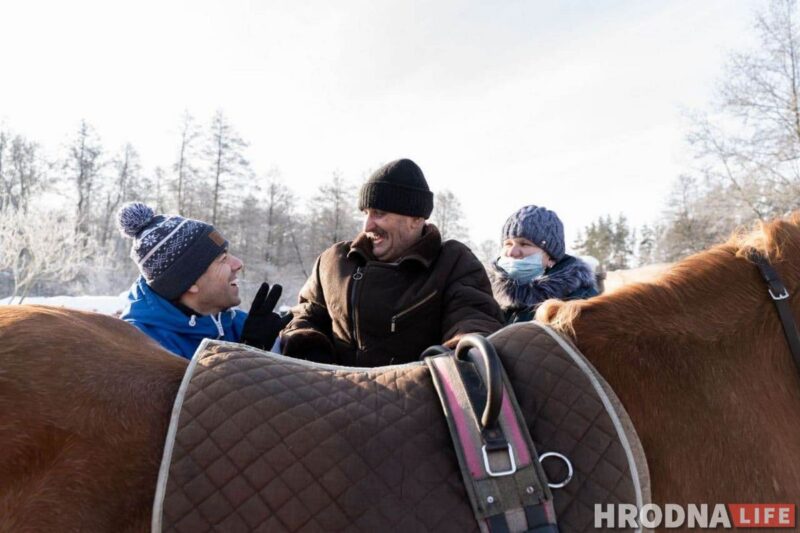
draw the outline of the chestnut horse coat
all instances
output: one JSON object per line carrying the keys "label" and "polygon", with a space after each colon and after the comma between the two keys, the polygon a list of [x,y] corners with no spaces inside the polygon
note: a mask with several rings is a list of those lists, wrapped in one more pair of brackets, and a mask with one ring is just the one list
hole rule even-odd
{"label": "chestnut horse coat", "polygon": [[130,324],[108,316],[37,306],[0,306],[0,483],[0,532],[29,532],[148,531],[156,480],[172,405],[188,361],[168,353]]}
{"label": "chestnut horse coat", "polygon": [[[683,261],[652,283],[632,285],[587,301],[544,303],[537,316],[574,338],[579,348],[612,386],[633,420],[647,455],[654,503],[799,502],[800,496],[800,377],[793,363],[777,315],[755,266],[745,258],[755,248],[768,257],[786,283],[795,316],[800,316],[800,215],[771,223]],[[187,362],[165,352],[129,324],[101,315],[34,306],[0,306],[0,531],[149,531],[154,489],[171,408]]]}
{"label": "chestnut horse coat", "polygon": [[754,231],[741,231],[727,243],[685,259],[651,283],[636,283],[590,300],[571,302],[548,301],[537,313],[538,319],[573,337],[578,347],[611,385],[629,413],[644,446],[651,475],[653,501],[659,503],[800,502],[800,376],[792,358],[777,312],[756,266],[746,259],[752,249],[767,256],[787,287],[796,322],[800,317],[800,211],[790,217],[759,225]]}

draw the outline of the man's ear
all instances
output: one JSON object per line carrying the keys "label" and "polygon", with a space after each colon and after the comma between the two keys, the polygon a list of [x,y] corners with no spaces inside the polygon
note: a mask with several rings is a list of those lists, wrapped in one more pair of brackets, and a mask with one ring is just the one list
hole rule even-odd
{"label": "man's ear", "polygon": [[412,227],[414,230],[418,230],[422,228],[425,224],[425,219],[422,217],[413,217],[412,222]]}
{"label": "man's ear", "polygon": [[186,292],[189,293],[195,294],[199,292],[199,288],[198,285],[194,284],[188,288]]}

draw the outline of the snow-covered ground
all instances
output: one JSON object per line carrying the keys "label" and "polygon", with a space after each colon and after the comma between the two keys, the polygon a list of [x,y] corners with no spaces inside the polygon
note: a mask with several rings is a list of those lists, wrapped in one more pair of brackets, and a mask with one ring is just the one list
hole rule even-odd
{"label": "snow-covered ground", "polygon": [[[67,296],[45,297],[29,297],[24,300],[24,304],[36,304],[63,307],[114,315],[120,314],[126,304],[127,291],[116,296]],[[611,292],[627,284],[642,281],[648,281],[657,277],[668,268],[671,264],[656,264],[629,270],[615,271],[608,272],[605,287],[607,292]],[[278,309],[282,312],[287,312],[290,308],[284,305]],[[0,305],[8,304],[8,298],[1,298]]]}
{"label": "snow-covered ground", "polygon": [[[22,302],[25,304],[35,304],[69,308],[113,315],[119,315],[126,305],[126,301],[127,291],[117,296],[67,296],[45,297],[28,297]],[[277,310],[283,314],[289,311],[290,307],[282,304]],[[7,305],[9,302],[9,298],[0,298],[0,305]]]}
{"label": "snow-covered ground", "polygon": [[673,265],[670,263],[659,263],[631,269],[625,270],[612,271],[608,272],[605,284],[605,292],[612,292],[628,284],[640,282],[649,282],[659,277]]}
{"label": "snow-covered ground", "polygon": [[[66,296],[44,297],[28,297],[22,302],[25,304],[35,304],[70,308],[113,315],[121,312],[125,305],[125,297],[127,293],[123,293],[117,296]],[[8,304],[8,298],[0,299],[0,305]]]}

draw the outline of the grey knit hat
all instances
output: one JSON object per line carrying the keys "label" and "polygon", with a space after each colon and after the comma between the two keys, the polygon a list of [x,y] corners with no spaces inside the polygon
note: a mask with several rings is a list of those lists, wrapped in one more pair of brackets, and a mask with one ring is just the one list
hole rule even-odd
{"label": "grey knit hat", "polygon": [[409,159],[400,159],[386,164],[376,171],[361,188],[359,198],[359,210],[370,208],[408,216],[429,218],[433,209],[433,195],[419,166]]}
{"label": "grey knit hat", "polygon": [[124,205],[117,211],[118,226],[123,235],[133,238],[130,257],[134,260],[147,283],[156,293],[169,300],[176,300],[192,286],[214,260],[228,248],[228,241],[210,225],[203,222],[178,216],[162,215],[155,215],[152,209],[145,204],[133,202]]}
{"label": "grey knit hat", "polygon": [[518,210],[507,219],[502,229],[501,241],[511,238],[520,237],[527,239],[546,252],[553,260],[558,261],[565,256],[565,241],[563,224],[555,212],[535,205],[528,205]]}

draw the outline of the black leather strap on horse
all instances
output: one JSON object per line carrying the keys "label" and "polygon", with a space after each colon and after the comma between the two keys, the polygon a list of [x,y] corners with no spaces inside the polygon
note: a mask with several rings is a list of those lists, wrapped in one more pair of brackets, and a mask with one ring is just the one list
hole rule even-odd
{"label": "black leather strap on horse", "polygon": [[549,487],[523,418],[494,348],[486,339],[477,335],[465,335],[454,352],[441,354],[441,350],[426,350],[426,354],[438,353],[425,358],[443,407],[473,511],[482,531],[501,533],[521,531],[534,531],[538,533],[554,533],[558,531]]}
{"label": "black leather strap on horse", "polygon": [[789,302],[790,295],[787,289],[776,270],[762,254],[756,251],[752,251],[749,255],[750,260],[757,266],[763,278],[768,286],[768,293],[772,300],[778,312],[787,341],[795,363],[800,373],[800,335]]}

